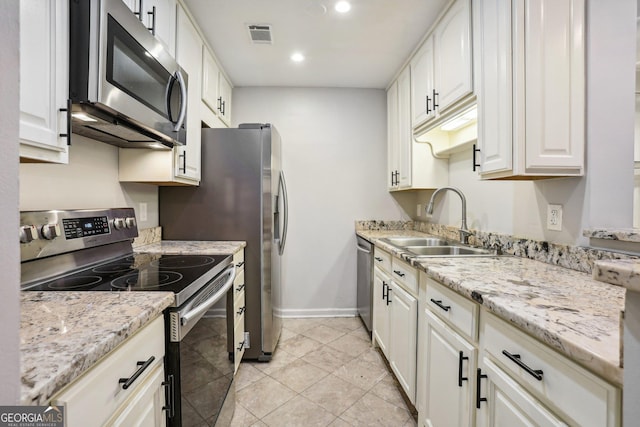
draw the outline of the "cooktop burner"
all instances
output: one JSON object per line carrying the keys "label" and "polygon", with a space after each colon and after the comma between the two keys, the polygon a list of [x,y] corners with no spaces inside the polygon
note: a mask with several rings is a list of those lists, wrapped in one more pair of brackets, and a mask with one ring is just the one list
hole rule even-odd
{"label": "cooktop burner", "polygon": [[201,255],[132,254],[61,277],[35,285],[27,290],[40,291],[54,290],[87,291],[170,291],[176,294],[177,304],[181,304],[222,270],[230,261],[230,255],[205,256]]}

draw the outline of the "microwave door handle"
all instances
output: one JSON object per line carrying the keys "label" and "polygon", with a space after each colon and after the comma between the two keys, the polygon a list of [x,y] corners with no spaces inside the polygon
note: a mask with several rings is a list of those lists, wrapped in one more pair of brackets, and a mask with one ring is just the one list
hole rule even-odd
{"label": "microwave door handle", "polygon": [[283,254],[286,241],[287,232],[288,228],[288,196],[286,187],[286,183],[284,174],[281,170],[280,175],[280,184],[282,192],[283,208],[284,223],[282,233],[279,244],[279,255]]}
{"label": "microwave door handle", "polygon": [[180,70],[178,70],[175,74],[180,86],[181,100],[181,104],[179,116],[177,121],[174,127],[174,132],[178,132],[182,126],[186,116],[187,102],[187,88],[184,79]]}

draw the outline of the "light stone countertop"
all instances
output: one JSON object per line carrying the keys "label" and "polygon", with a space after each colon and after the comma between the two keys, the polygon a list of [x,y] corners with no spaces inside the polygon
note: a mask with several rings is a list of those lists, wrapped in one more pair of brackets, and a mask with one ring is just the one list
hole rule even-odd
{"label": "light stone countertop", "polygon": [[72,381],[143,326],[160,315],[165,308],[173,304],[175,296],[168,292],[88,292],[56,291],[48,292],[22,291],[21,298],[20,351],[21,355],[21,405],[46,405],[55,393]]}
{"label": "light stone countertop", "polygon": [[184,254],[197,255],[215,255],[234,254],[246,246],[246,242],[242,241],[178,241],[165,240],[158,242],[136,247],[134,251],[140,253]]}
{"label": "light stone countertop", "polygon": [[[54,291],[48,292],[22,291],[21,296],[21,317],[20,340],[22,390],[21,395],[21,405],[46,405],[53,395],[78,377],[95,363],[142,327],[162,313],[164,309],[174,304],[174,294],[169,292],[90,292]],[[146,253],[209,255],[233,254],[245,247],[246,242],[188,241],[162,241],[135,247],[135,252]]]}
{"label": "light stone countertop", "polygon": [[583,231],[583,236],[591,238],[610,240],[616,240],[628,242],[640,243],[640,229],[636,228],[618,228],[610,229],[602,228],[600,229],[589,229]]}
{"label": "light stone countertop", "polygon": [[640,260],[602,260],[595,263],[593,271],[593,277],[597,280],[615,285],[621,286],[631,291],[640,292]]}
{"label": "light stone countertop", "polygon": [[464,296],[477,302],[490,311],[617,386],[622,386],[620,314],[624,307],[624,288],[597,281],[588,274],[524,258],[511,256],[487,257],[432,258],[418,262],[412,257],[376,239],[398,235],[426,235],[418,232],[378,231],[358,230],[357,234],[368,239],[378,246],[408,261],[432,278]]}

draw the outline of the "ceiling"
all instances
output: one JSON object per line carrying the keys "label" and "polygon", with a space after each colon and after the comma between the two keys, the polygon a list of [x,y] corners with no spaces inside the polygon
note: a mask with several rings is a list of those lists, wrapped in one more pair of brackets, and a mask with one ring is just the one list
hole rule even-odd
{"label": "ceiling", "polygon": [[[340,14],[334,10],[335,0],[184,0],[234,86],[350,87],[361,88],[385,88],[433,23],[449,0],[350,0],[352,7],[348,13]],[[251,24],[267,24],[272,26],[273,44],[253,44],[246,26]],[[306,59],[299,64],[289,58],[294,51],[302,53]]]}

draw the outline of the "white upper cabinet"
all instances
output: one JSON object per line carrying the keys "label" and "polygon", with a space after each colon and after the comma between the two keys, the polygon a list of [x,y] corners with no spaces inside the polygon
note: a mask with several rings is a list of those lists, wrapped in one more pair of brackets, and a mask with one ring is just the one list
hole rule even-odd
{"label": "white upper cabinet", "polygon": [[387,91],[388,145],[388,189],[392,191],[425,188],[436,188],[446,185],[448,180],[446,160],[434,158],[428,144],[419,143],[414,140],[411,125],[411,77],[412,71],[407,66]]}
{"label": "white upper cabinet", "polygon": [[417,129],[437,118],[448,116],[450,112],[457,112],[456,106],[467,105],[464,101],[470,98],[473,93],[473,76],[471,32],[471,8],[469,0],[456,0],[449,8],[439,21],[420,49],[411,60],[412,128]]}
{"label": "white upper cabinet", "polygon": [[185,70],[189,76],[188,85],[187,119],[187,143],[175,150],[175,173],[177,177],[199,181],[200,177],[201,149],[201,117],[200,110],[201,106],[202,62],[202,49],[203,43],[196,28],[182,7],[178,7],[177,15],[176,60]]}
{"label": "white upper cabinet", "polygon": [[478,109],[478,140],[482,178],[538,178],[562,176],[579,176],[584,173],[585,111],[585,0],[486,0],[477,4],[475,12],[474,38],[477,52],[476,62]]}
{"label": "white upper cabinet", "polygon": [[27,162],[41,162],[68,163],[68,117],[67,113],[68,85],[68,0],[20,0],[20,124],[19,128],[20,146],[20,160]]}
{"label": "white upper cabinet", "polygon": [[123,0],[128,7],[149,30],[158,39],[165,45],[171,55],[175,57],[176,0]]}
{"label": "white upper cabinet", "polygon": [[207,108],[211,110],[226,126],[230,126],[232,87],[218,66],[211,52],[203,45],[202,82],[202,100]]}

